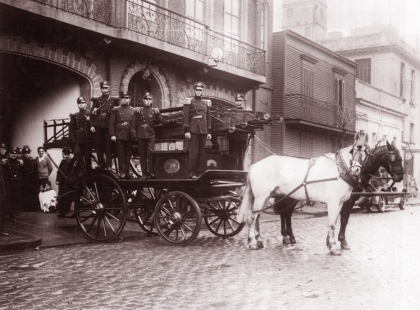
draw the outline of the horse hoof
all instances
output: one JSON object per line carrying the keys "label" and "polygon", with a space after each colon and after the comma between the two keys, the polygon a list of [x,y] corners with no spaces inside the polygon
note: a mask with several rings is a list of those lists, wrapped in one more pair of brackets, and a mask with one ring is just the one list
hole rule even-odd
{"label": "horse hoof", "polygon": [[252,250],[259,250],[259,246],[258,248],[257,244],[249,244],[249,249]]}
{"label": "horse hoof", "polygon": [[263,242],[261,241],[257,241],[258,250],[259,249],[264,248]]}
{"label": "horse hoof", "polygon": [[330,254],[334,256],[338,256],[342,254],[342,252],[338,249],[334,249],[330,251]]}
{"label": "horse hoof", "polygon": [[292,236],[290,238],[290,243],[292,244],[296,244],[297,243],[295,238],[296,237]]}
{"label": "horse hoof", "polygon": [[283,244],[290,244],[291,242],[290,237],[288,236],[286,237],[284,237],[283,240]]}
{"label": "horse hoof", "polygon": [[342,242],[341,240],[341,249],[346,250],[350,250],[350,248],[348,244],[344,239]]}

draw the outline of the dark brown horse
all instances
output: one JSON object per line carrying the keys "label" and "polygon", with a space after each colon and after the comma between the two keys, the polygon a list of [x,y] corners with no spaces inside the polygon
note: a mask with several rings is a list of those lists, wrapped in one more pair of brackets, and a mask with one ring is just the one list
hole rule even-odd
{"label": "dark brown horse", "polygon": [[[386,169],[389,174],[392,178],[394,182],[400,182],[403,180],[404,170],[402,164],[402,158],[398,149],[387,142],[387,146],[380,146],[373,149],[363,165],[361,173],[361,186],[365,189],[369,189],[369,182],[372,177],[378,170],[381,166]],[[338,239],[341,243],[341,248],[346,250],[350,249],[345,237],[345,231],[349,220],[350,214],[356,200],[361,197],[353,194],[350,199],[344,202],[341,212],[341,225]],[[354,189],[353,192],[360,191],[359,189]]]}

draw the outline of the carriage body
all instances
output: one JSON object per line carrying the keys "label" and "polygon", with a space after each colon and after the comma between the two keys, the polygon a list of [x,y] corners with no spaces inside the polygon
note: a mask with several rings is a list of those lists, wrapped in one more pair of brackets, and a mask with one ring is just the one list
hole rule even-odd
{"label": "carriage body", "polygon": [[[242,230],[244,224],[236,221],[236,211],[241,201],[238,191],[244,184],[247,176],[243,166],[244,157],[251,138],[254,134],[275,122],[281,121],[280,117],[271,118],[268,113],[248,111],[224,104],[213,106],[211,110],[212,120],[212,141],[206,145],[204,174],[197,179],[189,179],[189,142],[185,140],[182,125],[182,107],[160,110],[164,119],[177,121],[156,127],[156,145],[154,153],[156,179],[145,180],[140,178],[120,179],[117,172],[112,172],[102,169],[95,169],[89,172],[77,172],[72,176],[75,196],[75,211],[77,223],[88,238],[93,241],[105,242],[115,239],[122,231],[129,216],[134,216],[141,228],[149,234],[158,234],[171,244],[186,245],[195,239],[200,229],[202,218],[210,231],[217,236],[224,237],[234,236]],[[68,130],[69,119],[44,121],[44,146],[46,150],[53,148],[72,147]]]}

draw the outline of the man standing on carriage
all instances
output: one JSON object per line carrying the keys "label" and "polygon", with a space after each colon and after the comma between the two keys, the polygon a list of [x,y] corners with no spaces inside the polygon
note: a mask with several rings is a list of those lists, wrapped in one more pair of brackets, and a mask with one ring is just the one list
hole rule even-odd
{"label": "man standing on carriage", "polygon": [[206,85],[202,82],[195,82],[194,87],[195,97],[184,103],[183,110],[183,126],[186,139],[190,140],[190,178],[196,179],[200,176],[205,165],[205,147],[206,139],[211,139],[211,116],[210,112],[211,100],[201,99]]}
{"label": "man standing on carriage", "polygon": [[79,110],[78,112],[70,115],[69,133],[70,139],[74,145],[74,153],[77,161],[78,169],[83,170],[92,170],[91,155],[92,146],[91,135],[89,129],[92,125],[92,121],[91,119],[90,112],[86,110],[86,100],[82,97],[77,97],[77,103]]}
{"label": "man standing on carriage", "polygon": [[137,141],[140,158],[140,162],[143,178],[155,178],[154,171],[153,152],[155,145],[155,130],[154,128],[156,124],[161,124],[166,123],[163,118],[158,108],[152,108],[153,98],[152,94],[149,91],[142,97],[143,107],[138,108],[137,112],[134,116],[131,126],[133,132],[135,133],[135,137]]}
{"label": "man standing on carriage", "polygon": [[109,126],[109,130],[111,138],[111,141],[116,142],[116,146],[118,159],[118,166],[121,179],[122,178],[129,178],[131,177],[129,173],[130,161],[132,154],[132,140],[135,136],[135,132],[132,132],[131,125],[132,120],[136,110],[129,105],[130,101],[129,93],[125,92],[122,92],[121,97],[121,106],[113,108],[110,119]]}
{"label": "man standing on carriage", "polygon": [[[104,168],[111,169],[112,157],[112,145],[109,132],[109,122],[111,114],[113,108],[119,105],[119,98],[115,96],[110,96],[110,85],[108,81],[104,81],[100,83],[102,96],[92,98],[92,106],[91,110],[92,120],[92,124],[91,131],[95,133],[95,146],[97,154],[99,167]],[[105,161],[104,155],[106,157]]]}

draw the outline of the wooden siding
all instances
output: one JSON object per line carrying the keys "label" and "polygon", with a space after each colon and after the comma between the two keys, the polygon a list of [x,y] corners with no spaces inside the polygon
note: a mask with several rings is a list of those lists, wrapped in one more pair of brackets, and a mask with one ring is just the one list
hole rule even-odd
{"label": "wooden siding", "polygon": [[301,157],[300,156],[300,149],[301,145],[300,138],[301,132],[296,130],[292,130],[288,129],[285,134],[285,150],[284,155]]}
{"label": "wooden siding", "polygon": [[[284,116],[283,102],[284,86],[284,57],[285,37],[276,32],[273,36],[273,44],[272,61],[273,89],[271,105],[271,113],[274,115],[279,115]],[[271,146],[273,151],[277,154],[281,154],[285,152],[282,148],[282,144],[283,124],[274,124],[271,128]]]}
{"label": "wooden siding", "polygon": [[331,141],[330,137],[325,135],[314,135],[313,138],[313,154],[312,152],[313,157],[317,157],[327,153],[331,153],[332,152],[332,148]]}

